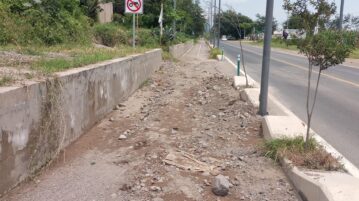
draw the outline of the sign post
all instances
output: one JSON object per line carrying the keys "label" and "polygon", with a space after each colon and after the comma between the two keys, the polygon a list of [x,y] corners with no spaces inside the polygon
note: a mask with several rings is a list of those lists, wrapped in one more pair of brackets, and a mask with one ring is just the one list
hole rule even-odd
{"label": "sign post", "polygon": [[135,32],[136,26],[136,19],[135,15],[138,14],[142,14],[143,12],[143,0],[125,0],[125,13],[131,13],[133,16],[133,25],[132,29],[133,35],[132,43],[134,49],[136,45],[136,36]]}

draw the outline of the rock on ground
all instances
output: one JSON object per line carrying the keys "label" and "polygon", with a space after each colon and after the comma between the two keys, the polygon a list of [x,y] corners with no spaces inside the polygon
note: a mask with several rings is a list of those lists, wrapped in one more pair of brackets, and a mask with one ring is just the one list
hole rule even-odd
{"label": "rock on ground", "polygon": [[229,191],[230,183],[226,177],[222,175],[219,175],[215,177],[213,181],[212,191],[215,195],[220,196],[224,196],[228,195]]}

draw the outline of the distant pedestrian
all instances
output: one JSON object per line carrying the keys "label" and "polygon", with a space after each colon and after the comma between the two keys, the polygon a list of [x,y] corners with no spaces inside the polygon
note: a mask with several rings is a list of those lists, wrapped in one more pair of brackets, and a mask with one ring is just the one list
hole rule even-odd
{"label": "distant pedestrian", "polygon": [[288,36],[288,34],[284,29],[283,32],[283,36],[284,40],[287,40]]}

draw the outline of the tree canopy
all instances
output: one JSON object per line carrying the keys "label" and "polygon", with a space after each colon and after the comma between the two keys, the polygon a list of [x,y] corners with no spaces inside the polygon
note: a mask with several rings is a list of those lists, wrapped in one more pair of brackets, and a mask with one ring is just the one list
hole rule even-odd
{"label": "tree canopy", "polygon": [[[162,2],[164,6],[164,14],[163,19],[164,27],[169,29],[172,28],[173,22],[175,19],[177,26],[177,31],[183,32],[190,35],[200,35],[204,32],[205,19],[203,15],[203,11],[200,6],[198,1],[186,0],[177,1],[176,12],[174,11],[173,4],[173,0],[146,0],[144,6],[144,13],[139,16],[139,25],[144,28],[158,28],[158,19],[160,14],[161,6]],[[125,5],[125,0],[107,0],[107,2],[114,2],[114,7],[115,19],[117,21],[125,26],[131,26],[132,20],[132,16],[124,14],[125,10],[124,3]]]}
{"label": "tree canopy", "polygon": [[[256,32],[260,32],[260,33],[264,32],[265,26],[265,21],[266,17],[259,14],[257,14],[256,17],[257,19],[255,21],[254,26],[256,30]],[[273,31],[277,30],[278,24],[277,20],[274,17],[273,20],[272,29]]]}
{"label": "tree canopy", "polygon": [[237,13],[233,10],[228,10],[221,13],[221,35],[229,35],[234,37],[237,38],[243,37],[245,33],[251,33],[253,25],[253,21],[250,18],[239,13]]}
{"label": "tree canopy", "polygon": [[304,29],[304,25],[303,25],[301,17],[296,15],[292,15],[282,24],[284,29]]}

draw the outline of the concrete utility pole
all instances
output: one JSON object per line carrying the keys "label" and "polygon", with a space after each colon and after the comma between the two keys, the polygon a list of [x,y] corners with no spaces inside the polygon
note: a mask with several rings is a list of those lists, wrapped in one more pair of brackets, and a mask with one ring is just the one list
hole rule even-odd
{"label": "concrete utility pole", "polygon": [[218,35],[217,46],[219,49],[220,45],[221,31],[221,21],[220,16],[221,18],[221,0],[219,0],[218,16]]}
{"label": "concrete utility pole", "polygon": [[342,30],[343,19],[344,15],[343,17],[344,5],[344,0],[341,0],[340,15],[340,17],[338,25],[338,29],[341,30]]}
{"label": "concrete utility pole", "polygon": [[213,31],[213,45],[215,48],[216,44],[216,36],[217,38],[216,33],[217,33],[216,30],[217,29],[216,26],[216,4],[217,4],[216,0],[214,0],[214,10],[213,8],[214,12],[214,16]]}
{"label": "concrete utility pole", "polygon": [[210,0],[210,11],[209,18],[210,24],[209,22],[210,26],[210,30],[212,28],[213,24],[213,0]]}
{"label": "concrete utility pole", "polygon": [[263,116],[268,115],[267,108],[268,90],[269,76],[270,58],[271,48],[272,32],[273,14],[274,0],[267,0],[266,11],[265,29],[264,42],[263,52],[262,67],[261,82],[260,95],[260,99],[259,114]]}

